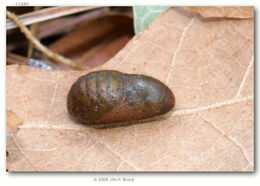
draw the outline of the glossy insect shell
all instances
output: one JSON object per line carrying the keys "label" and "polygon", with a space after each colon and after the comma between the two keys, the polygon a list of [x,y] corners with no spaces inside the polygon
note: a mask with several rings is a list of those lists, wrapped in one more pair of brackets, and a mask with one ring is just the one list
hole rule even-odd
{"label": "glossy insect shell", "polygon": [[144,119],[163,114],[167,112],[173,108],[175,103],[174,95],[168,87],[158,80],[148,76],[135,74],[128,74],[110,70],[100,70],[102,71],[97,71],[81,76],[72,86],[67,97],[67,107],[70,114],[78,122],[86,124],[100,124],[136,121],[137,120]]}

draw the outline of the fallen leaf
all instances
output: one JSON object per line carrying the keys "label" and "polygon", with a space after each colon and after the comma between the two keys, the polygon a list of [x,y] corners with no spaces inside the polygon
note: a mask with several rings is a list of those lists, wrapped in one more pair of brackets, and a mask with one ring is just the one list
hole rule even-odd
{"label": "fallen leaf", "polygon": [[[233,13],[217,18],[209,18],[205,19],[199,14],[190,13],[181,7],[167,9],[162,13],[145,29],[138,34],[113,58],[104,65],[92,70],[105,69],[112,69],[130,73],[139,73],[153,76],[168,85],[175,95],[176,101],[176,107],[162,119],[146,123],[107,129],[95,129],[75,123],[69,118],[66,106],[66,96],[71,85],[78,77],[87,72],[67,71],[47,71],[26,66],[11,65],[7,66],[7,109],[14,111],[24,123],[14,137],[7,137],[7,149],[10,154],[7,160],[7,170],[12,171],[254,171],[254,19],[243,19],[232,17]],[[219,7],[208,7],[212,10],[219,10]]]}
{"label": "fallen leaf", "polygon": [[130,34],[122,34],[124,35],[120,35],[113,38],[110,38],[104,42],[101,43],[92,48],[93,49],[89,51],[84,54],[79,60],[82,64],[85,64],[90,67],[94,67],[102,65],[106,62],[122,49],[132,37]]}
{"label": "fallen leaf", "polygon": [[22,123],[21,119],[13,112],[9,110],[7,110],[6,113],[6,133],[11,134],[11,135],[17,132],[20,129],[17,126],[21,125]]}
{"label": "fallen leaf", "polygon": [[[132,18],[122,15],[110,15],[108,14],[97,17],[91,19],[84,22],[77,27],[73,31],[54,42],[49,46],[51,50],[60,54],[66,57],[77,60],[80,64],[85,65],[90,67],[94,67],[102,65],[111,58],[130,40],[133,34]],[[68,69],[68,66],[58,65],[63,69]]]}
{"label": "fallen leaf", "polygon": [[251,6],[246,7],[234,6],[215,7],[208,7],[204,6],[206,7],[183,7],[184,9],[189,11],[192,12],[197,12],[205,18],[221,17],[232,18],[254,18],[254,8]]}

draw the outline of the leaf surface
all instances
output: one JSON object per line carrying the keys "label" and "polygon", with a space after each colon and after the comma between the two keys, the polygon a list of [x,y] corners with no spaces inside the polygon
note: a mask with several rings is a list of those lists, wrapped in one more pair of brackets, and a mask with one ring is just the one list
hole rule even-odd
{"label": "leaf surface", "polygon": [[137,35],[114,57],[102,66],[92,70],[111,69],[129,73],[138,73],[153,76],[168,85],[175,95],[176,101],[176,107],[161,119],[129,126],[105,129],[94,129],[75,123],[69,118],[66,107],[66,97],[70,87],[75,80],[87,72],[69,71],[47,71],[25,66],[11,65],[7,66],[7,109],[15,113],[23,121],[19,131],[13,136],[7,136],[7,170],[12,171],[254,171],[254,20],[252,7],[249,16],[244,14],[246,7],[235,8],[236,12],[223,15],[216,14],[221,7],[210,7],[212,14],[206,18],[200,11],[200,7],[194,8],[191,12],[186,8],[179,7],[168,9],[162,13],[145,29]]}
{"label": "leaf surface", "polygon": [[152,21],[162,12],[168,8],[170,8],[167,6],[134,6],[133,8],[134,20],[134,24],[135,32],[136,34],[140,32],[142,30]]}

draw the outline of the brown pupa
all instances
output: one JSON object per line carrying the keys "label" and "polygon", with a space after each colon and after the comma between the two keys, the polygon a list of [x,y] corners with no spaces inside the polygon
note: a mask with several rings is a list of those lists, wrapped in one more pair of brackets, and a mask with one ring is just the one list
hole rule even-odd
{"label": "brown pupa", "polygon": [[114,70],[102,70],[89,73],[80,77],[72,86],[67,97],[67,105],[68,111],[73,118],[77,121],[84,124],[100,124],[119,123],[135,121],[148,118],[166,113],[174,107],[175,101],[174,95],[168,87],[158,80],[148,76],[143,75],[122,73]]}

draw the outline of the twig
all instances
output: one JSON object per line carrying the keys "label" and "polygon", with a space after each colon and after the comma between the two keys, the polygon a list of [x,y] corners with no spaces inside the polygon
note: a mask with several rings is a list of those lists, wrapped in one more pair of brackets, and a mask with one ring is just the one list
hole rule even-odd
{"label": "twig", "polygon": [[[48,8],[33,12],[29,13],[19,16],[19,20],[26,26],[27,25],[53,19],[56,18],[61,17],[75,13],[84,12],[82,11],[97,9],[102,7],[94,7],[85,6],[87,7],[82,6],[84,7],[54,7]],[[17,27],[17,25],[10,20],[7,19],[6,24],[6,29],[9,30]]]}
{"label": "twig", "polygon": [[[77,16],[72,16],[68,17],[58,18],[54,20],[51,20],[47,22],[41,23],[39,26],[39,33],[37,34],[37,38],[45,38],[52,35],[59,33],[66,32],[66,30],[71,30],[71,27],[87,20],[93,19],[93,18],[106,15],[110,12],[109,11],[108,7],[103,7],[105,8],[102,8],[86,12],[83,13]],[[55,27],[52,25],[56,25]]]}
{"label": "twig", "polygon": [[73,61],[60,55],[56,53],[55,53],[40,43],[40,41],[35,38],[31,33],[26,26],[23,25],[16,15],[8,11],[7,10],[7,14],[8,18],[15,22],[20,29],[25,35],[27,38],[28,39],[33,43],[35,47],[46,55],[50,58],[59,63],[66,64],[73,67],[77,68],[81,70],[86,70],[87,68],[78,64],[77,64]]}
{"label": "twig", "polygon": [[[96,10],[88,11],[84,12],[76,16],[71,15],[66,17],[62,17],[47,21],[41,23],[39,26],[37,35],[34,35],[38,40],[43,39],[47,37],[52,36],[56,34],[64,34],[69,32],[73,30],[74,26],[85,21],[96,18],[97,17],[106,15],[110,14],[108,6],[103,8],[95,9]],[[17,39],[15,39],[18,35],[13,36],[15,37],[9,37],[10,36],[16,32],[9,31],[11,32],[7,32],[9,39],[8,40],[7,47],[8,51],[10,51],[26,46],[29,42],[25,42],[23,38],[17,42]],[[14,22],[9,19],[8,20],[15,24]],[[20,19],[21,15],[17,17]]]}
{"label": "twig", "polygon": [[[39,26],[39,23],[35,23],[35,24],[30,25],[30,30],[32,34],[32,35],[36,37],[37,35],[38,30]],[[31,41],[29,44],[27,56],[29,58],[31,58],[34,50],[33,44]],[[34,9],[34,11],[37,11],[41,9],[41,7],[39,6],[35,6]]]}

